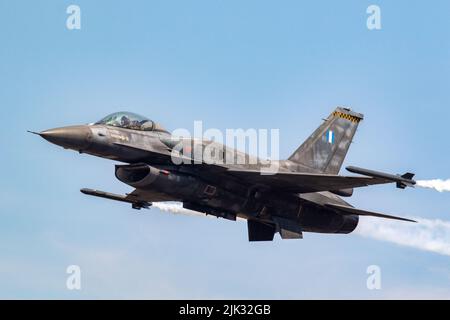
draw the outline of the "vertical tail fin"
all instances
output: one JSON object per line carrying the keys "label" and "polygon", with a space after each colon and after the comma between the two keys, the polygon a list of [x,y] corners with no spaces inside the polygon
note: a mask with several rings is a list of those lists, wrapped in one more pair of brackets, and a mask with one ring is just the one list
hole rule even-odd
{"label": "vertical tail fin", "polygon": [[353,138],[359,123],[363,119],[363,115],[352,111],[350,109],[337,107],[328,117],[289,158],[290,161],[298,163],[323,173],[337,174],[339,171]]}

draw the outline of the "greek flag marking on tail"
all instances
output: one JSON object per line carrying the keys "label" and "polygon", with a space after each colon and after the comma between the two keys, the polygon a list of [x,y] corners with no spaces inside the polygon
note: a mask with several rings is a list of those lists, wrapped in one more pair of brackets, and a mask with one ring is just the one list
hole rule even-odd
{"label": "greek flag marking on tail", "polygon": [[334,140],[334,132],[332,130],[328,130],[327,135],[327,139],[328,143],[333,144]]}
{"label": "greek flag marking on tail", "polygon": [[[313,169],[318,172],[330,174],[338,174],[359,124],[363,118],[362,114],[354,112],[345,108],[337,107],[320,125],[294,152],[287,160]],[[299,172],[304,168],[298,168]]]}

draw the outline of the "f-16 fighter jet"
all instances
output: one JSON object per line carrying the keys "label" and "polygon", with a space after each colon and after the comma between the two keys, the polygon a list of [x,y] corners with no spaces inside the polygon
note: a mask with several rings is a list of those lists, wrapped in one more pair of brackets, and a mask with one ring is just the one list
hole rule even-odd
{"label": "f-16 fighter jet", "polygon": [[[247,220],[249,241],[272,241],[277,231],[283,239],[303,238],[303,232],[339,234],[348,234],[357,227],[360,215],[416,222],[408,219],[355,208],[342,198],[352,196],[354,188],[380,184],[395,183],[398,188],[414,186],[413,174],[394,175],[351,166],[345,169],[358,175],[338,175],[341,166],[363,115],[338,106],[287,160],[260,161],[252,156],[216,142],[174,136],[157,123],[142,116],[128,112],[114,113],[93,124],[62,127],[35,133],[50,142],[65,148],[120,162],[115,167],[115,177],[134,188],[132,192],[122,195],[91,189],[80,189],[85,194],[130,203],[133,209],[149,208],[153,202],[175,201],[182,202],[184,208],[231,220],[242,218]],[[200,148],[201,157],[195,150]],[[206,149],[210,156],[205,158]],[[276,170],[266,170],[275,166]]]}

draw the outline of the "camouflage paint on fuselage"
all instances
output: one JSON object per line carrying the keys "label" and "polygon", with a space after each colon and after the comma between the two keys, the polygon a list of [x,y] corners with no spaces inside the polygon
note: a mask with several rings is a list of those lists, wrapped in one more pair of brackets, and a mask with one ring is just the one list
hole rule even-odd
{"label": "camouflage paint on fuselage", "polygon": [[[158,124],[141,116],[124,112],[111,114],[95,124],[52,129],[39,133],[43,138],[58,145],[84,153],[121,162],[124,165],[116,165],[116,178],[136,189],[126,197],[84,188],[84,193],[131,203],[135,209],[148,206],[151,202],[172,200],[183,202],[183,207],[232,220],[239,217],[249,220],[248,227],[250,241],[272,240],[275,232],[280,232],[281,238],[302,238],[302,232],[335,233],[348,233],[353,231],[358,223],[358,215],[373,215],[388,218],[395,217],[363,211],[353,212],[351,206],[336,194],[351,196],[353,188],[373,184],[394,182],[385,178],[347,177],[337,175],[341,167],[362,115],[343,108],[337,108],[293,154],[288,160],[270,161],[260,159],[213,141],[175,137]],[[276,171],[257,175],[268,168],[276,168]]]}

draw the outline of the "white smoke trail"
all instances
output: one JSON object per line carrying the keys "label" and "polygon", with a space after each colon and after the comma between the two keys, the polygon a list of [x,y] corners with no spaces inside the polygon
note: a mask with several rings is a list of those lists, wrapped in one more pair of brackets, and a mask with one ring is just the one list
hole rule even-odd
{"label": "white smoke trail", "polygon": [[439,179],[435,179],[431,180],[420,180],[416,181],[416,186],[422,187],[425,188],[429,188],[434,189],[440,192],[446,191],[450,191],[450,179],[445,180]]}
{"label": "white smoke trail", "polygon": [[387,241],[397,244],[444,255],[450,256],[450,222],[435,219],[411,218],[418,221],[418,223],[410,223],[384,219],[368,218],[362,218],[355,232],[361,236],[370,237],[378,240]]}
{"label": "white smoke trail", "polygon": [[[450,222],[437,219],[410,218],[419,222],[417,223],[411,223],[385,219],[362,217],[355,233],[361,236],[373,238],[379,240],[391,242],[399,245],[411,247],[422,250],[450,256]],[[154,202],[152,206],[161,210],[161,211],[192,216],[216,218],[214,216],[183,208],[182,203],[172,202]]]}
{"label": "white smoke trail", "polygon": [[182,204],[181,203],[171,202],[154,202],[151,206],[160,209],[161,211],[168,212],[175,214],[179,214],[193,216],[201,216],[203,217],[208,216],[203,213],[183,208]]}
{"label": "white smoke trail", "polygon": [[[176,202],[154,202],[151,206],[160,209],[161,211],[168,212],[175,214],[179,214],[191,216],[195,216],[213,218],[217,218],[213,215],[207,215],[204,213],[191,210],[183,208],[183,207],[182,203]],[[241,218],[237,217],[236,221],[244,220]]]}

